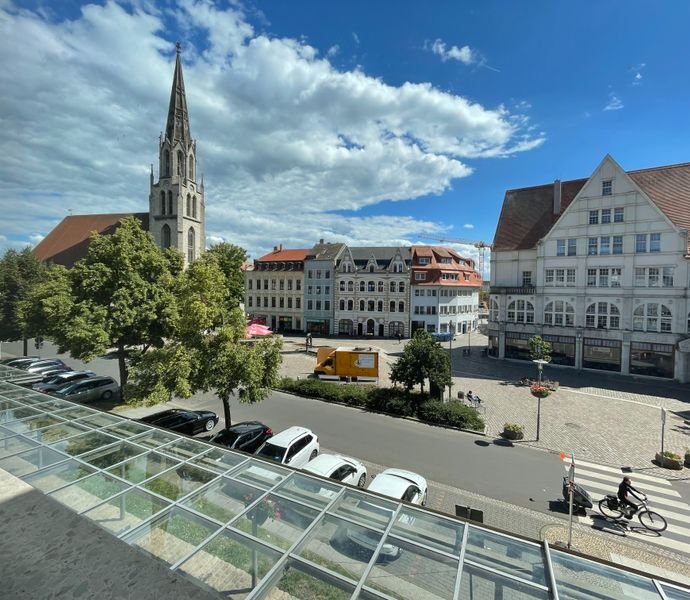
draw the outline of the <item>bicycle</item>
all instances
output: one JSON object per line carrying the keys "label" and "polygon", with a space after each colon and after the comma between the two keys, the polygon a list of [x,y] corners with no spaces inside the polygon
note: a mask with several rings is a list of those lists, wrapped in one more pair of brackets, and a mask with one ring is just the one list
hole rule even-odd
{"label": "bicycle", "polygon": [[[648,499],[646,495],[642,494],[641,502],[638,506],[637,515],[639,520],[643,527],[651,531],[662,532],[667,529],[668,524],[664,517],[648,508]],[[623,509],[617,496],[613,494],[609,494],[599,502],[599,509],[604,516],[616,520],[620,520],[624,515]]]}

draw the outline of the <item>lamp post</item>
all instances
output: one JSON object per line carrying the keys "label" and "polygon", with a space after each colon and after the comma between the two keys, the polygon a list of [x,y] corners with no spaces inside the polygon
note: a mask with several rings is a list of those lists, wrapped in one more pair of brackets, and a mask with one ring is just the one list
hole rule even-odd
{"label": "lamp post", "polygon": [[[542,384],[542,374],[544,365],[548,364],[549,361],[541,359],[537,359],[532,361],[537,367],[538,373],[538,384],[540,388]],[[537,411],[536,437],[536,441],[539,441],[540,437],[540,428],[541,406],[541,393],[537,397],[538,402]]]}
{"label": "lamp post", "polygon": [[449,356],[450,370],[451,382],[449,386],[449,399],[451,398],[452,392],[452,383],[453,367],[452,344],[453,339],[455,332],[455,324],[452,320],[449,323],[450,338],[449,341]]}

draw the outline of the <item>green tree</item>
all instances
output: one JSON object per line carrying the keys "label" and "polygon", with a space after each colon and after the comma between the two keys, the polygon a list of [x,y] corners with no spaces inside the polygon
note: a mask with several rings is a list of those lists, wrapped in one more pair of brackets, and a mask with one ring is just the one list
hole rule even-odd
{"label": "green tree", "polygon": [[446,351],[432,338],[431,334],[418,328],[410,342],[406,345],[402,355],[393,366],[391,372],[391,380],[395,383],[401,383],[409,392],[416,385],[420,386],[421,391],[424,392],[425,380],[429,380],[430,385],[442,389],[451,384],[450,360]]}
{"label": "green tree", "polygon": [[222,272],[225,278],[225,286],[227,291],[226,308],[229,312],[244,302],[244,273],[241,266],[247,261],[247,255],[245,250],[238,246],[223,242],[211,246],[201,257],[201,262],[212,262],[216,263]]}
{"label": "green tree", "polygon": [[35,287],[46,279],[46,267],[35,255],[29,247],[19,251],[12,249],[8,250],[0,260],[0,341],[12,341],[24,339],[25,343],[25,354],[27,335],[21,317],[20,307]]}
{"label": "green tree", "polygon": [[530,352],[530,356],[532,360],[543,360],[547,362],[551,360],[552,347],[551,343],[545,340],[540,336],[533,336],[528,341]]}

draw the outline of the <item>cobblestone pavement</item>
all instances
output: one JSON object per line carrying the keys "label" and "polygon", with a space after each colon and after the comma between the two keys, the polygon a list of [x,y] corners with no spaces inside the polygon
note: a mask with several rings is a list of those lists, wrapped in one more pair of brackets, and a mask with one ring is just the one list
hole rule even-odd
{"label": "cobblestone pavement", "polygon": [[[519,443],[558,453],[574,454],[575,458],[618,467],[624,466],[665,478],[690,480],[690,470],[672,471],[656,467],[652,460],[661,447],[661,407],[668,409],[663,448],[682,454],[690,445],[690,385],[663,381],[547,366],[543,376],[561,382],[558,391],[541,401],[540,434],[537,442],[537,423],[538,401],[530,393],[528,387],[514,385],[522,377],[536,377],[536,370],[532,364],[515,361],[499,361],[480,355],[486,344],[486,337],[480,333],[456,337],[451,351],[450,343],[443,343],[453,357],[453,385],[451,397],[455,398],[458,391],[472,391],[483,399],[480,411],[484,414],[488,436],[499,436],[505,422],[524,425],[525,439]],[[390,365],[395,361],[406,343],[380,338],[353,340],[314,338],[314,348],[324,345],[343,345],[378,348],[382,353],[380,385],[389,385]],[[304,350],[304,339],[286,337],[283,373],[292,376],[307,376],[312,372],[315,358]],[[468,357],[462,350],[471,344],[471,353]]]}

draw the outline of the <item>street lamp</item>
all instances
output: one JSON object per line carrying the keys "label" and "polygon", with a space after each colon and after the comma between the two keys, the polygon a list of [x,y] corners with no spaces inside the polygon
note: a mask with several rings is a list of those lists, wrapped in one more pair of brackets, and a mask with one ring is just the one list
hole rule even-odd
{"label": "street lamp", "polygon": [[450,370],[451,382],[449,385],[449,399],[452,394],[452,384],[453,366],[452,347],[452,343],[455,332],[455,324],[452,320],[449,323],[450,338],[449,341],[449,354]]}
{"label": "street lamp", "polygon": [[[537,366],[538,374],[538,384],[540,388],[542,384],[542,374],[544,365],[548,364],[549,361],[542,359],[538,359],[531,361]],[[539,441],[540,437],[540,428],[541,406],[541,394],[537,395],[538,402],[537,411],[536,437],[536,441]]]}

